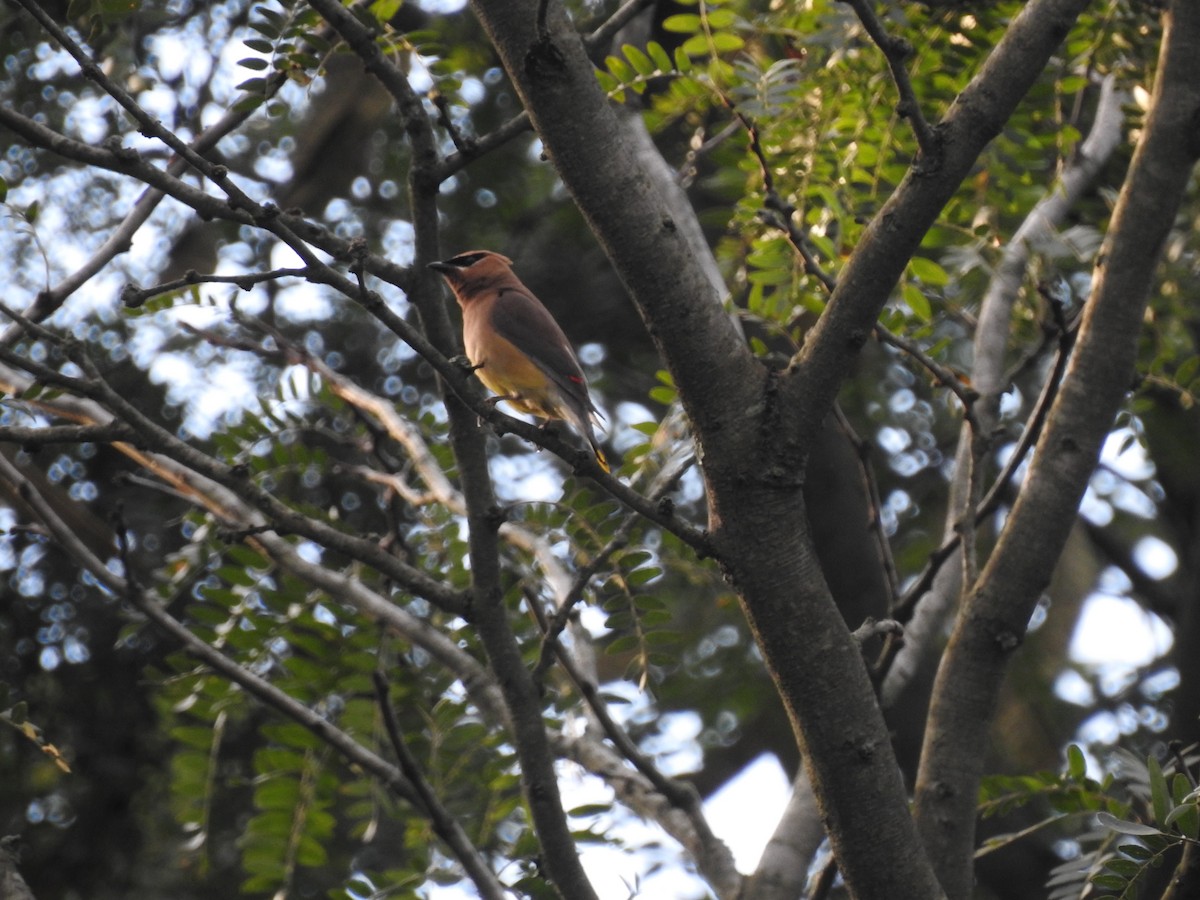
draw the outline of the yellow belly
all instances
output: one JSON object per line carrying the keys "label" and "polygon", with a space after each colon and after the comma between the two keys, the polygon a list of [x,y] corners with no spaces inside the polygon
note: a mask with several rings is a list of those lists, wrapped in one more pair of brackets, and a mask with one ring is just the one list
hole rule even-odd
{"label": "yellow belly", "polygon": [[518,410],[545,418],[563,418],[557,392],[545,374],[510,342],[493,335],[487,342],[486,348],[466,346],[467,354],[473,365],[479,366],[475,373],[487,388],[505,399]]}

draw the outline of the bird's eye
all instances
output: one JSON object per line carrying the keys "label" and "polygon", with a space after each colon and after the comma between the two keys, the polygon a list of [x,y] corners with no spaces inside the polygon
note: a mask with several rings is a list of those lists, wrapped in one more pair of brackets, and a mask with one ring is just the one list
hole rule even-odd
{"label": "bird's eye", "polygon": [[449,259],[448,263],[458,268],[468,268],[484,258],[485,254],[481,253],[464,253]]}

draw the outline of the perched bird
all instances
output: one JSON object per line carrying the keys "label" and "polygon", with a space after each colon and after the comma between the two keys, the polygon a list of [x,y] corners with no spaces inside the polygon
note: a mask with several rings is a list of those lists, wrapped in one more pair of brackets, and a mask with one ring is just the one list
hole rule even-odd
{"label": "perched bird", "polygon": [[595,436],[591,418],[599,414],[590,399],[587,384],[574,351],[555,319],[511,270],[511,260],[491,251],[469,251],[429,265],[444,277],[462,308],[464,348],[482,383],[497,395],[490,402],[508,401],[515,409],[548,419],[568,419],[588,441],[600,466],[607,472],[610,468]]}

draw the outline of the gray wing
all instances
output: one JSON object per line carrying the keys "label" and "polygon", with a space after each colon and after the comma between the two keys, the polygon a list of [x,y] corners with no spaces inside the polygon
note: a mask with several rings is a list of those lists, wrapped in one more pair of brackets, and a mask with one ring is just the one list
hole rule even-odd
{"label": "gray wing", "polygon": [[491,324],[495,331],[533,361],[554,383],[564,395],[580,406],[583,417],[592,409],[585,379],[572,347],[555,319],[538,300],[527,293],[511,288],[503,288],[490,313]]}

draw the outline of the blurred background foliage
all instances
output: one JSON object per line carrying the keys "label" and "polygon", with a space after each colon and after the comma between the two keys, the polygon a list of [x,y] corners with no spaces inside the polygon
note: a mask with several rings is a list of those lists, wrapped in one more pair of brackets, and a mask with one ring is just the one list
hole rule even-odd
{"label": "blurred background foliage", "polygon": [[[422,822],[347,768],[306,731],[262,710],[105,594],[29,522],[17,495],[0,484],[0,680],[70,764],[69,775],[16,730],[0,728],[0,833],[25,833],[25,874],[38,897],[165,897],[367,895],[385,888],[400,896],[460,877]],[[259,483],[462,587],[468,578],[462,520],[444,505],[416,503],[366,476],[369,470],[405,474],[404,458],[373,423],[295,362],[247,350],[235,310],[354,382],[395,402],[447,469],[453,468],[431,369],[353,303],[300,281],[184,288],[130,312],[118,300],[126,282],[149,286],[190,272],[236,274],[292,264],[271,239],[164,202],[125,252],[67,301],[49,323],[88,346],[112,382],[143,411],[222,458],[247,464]],[[647,126],[692,200],[749,338],[765,357],[791,354],[822,307],[826,289],[776,226],[763,183],[796,212],[824,275],[833,276],[916,152],[884,60],[847,5],[822,0],[693,4],[657,0],[595,54],[602,84]],[[1118,745],[1144,757],[1169,740],[1200,738],[1200,614],[1200,447],[1196,197],[1192,185],[1145,325],[1141,372],[1029,641],[1016,662],[990,755],[997,773],[1058,768],[1065,742],[1078,740],[1101,767]],[[55,497],[97,553],[113,556],[114,514],[137,540],[131,561],[195,632],[367,743],[382,740],[369,674],[384,665],[401,725],[443,799],[490,857],[537,874],[510,747],[475,714],[451,674],[331,598],[280,572],[102,444],[27,449],[2,443],[0,451]],[[179,136],[190,139],[232,108],[254,111],[213,153],[249,192],[407,264],[414,251],[405,184],[410,149],[389,98],[303,3],[75,2],[43,5],[89,40],[110,74]],[[642,749],[710,795],[765,753],[791,774],[799,763],[790,729],[733,600],[715,569],[645,522],[628,525],[617,507],[512,436],[496,441],[493,475],[515,521],[546,537],[569,566],[583,567],[625,526],[622,542],[593,582],[583,620],[601,647],[600,681]],[[1053,245],[1038,246],[1012,321],[1013,385],[1002,406],[996,463],[1009,454],[1046,374],[1055,325],[1038,283],[1065,284],[1072,309],[1085,301],[1095,254],[1140,121],[1159,36],[1153,4],[1108,0],[1093,5],[932,230],[885,315],[885,324],[970,383],[973,317],[1006,242],[1072,158],[1090,127],[1101,77],[1112,75],[1125,98],[1125,139]],[[444,255],[480,246],[503,251],[576,342],[626,475],[688,439],[681,429],[658,429],[673,403],[641,321],[528,130],[455,171],[439,195]],[[939,543],[961,412],[950,394],[906,354],[874,341],[864,351],[809,474],[808,492],[826,575],[852,626],[887,611],[887,588],[865,524],[878,515],[902,580],[916,576]],[[121,176],[86,169],[12,140],[0,162],[8,196],[0,236],[9,305],[22,308],[85,261],[143,190]],[[453,3],[372,4],[388,28],[385,46],[441,120],[446,152],[489,134],[518,115],[521,105],[471,12]],[[24,15],[9,6],[0,22],[0,101],[60,132],[97,146],[110,137],[162,157]],[[934,121],[976,70],[1022,3],[889,3],[884,23],[913,43],[912,77],[927,116]],[[988,856],[980,872],[982,897],[1036,897],[1052,865],[1078,851],[1068,834],[1050,834]],[[1072,637],[1103,603],[1115,604],[1149,636],[1130,658],[1104,659]],[[918,683],[891,711],[903,765],[915,765],[925,696]],[[546,598],[529,555],[509,553],[506,578],[513,610]],[[545,716],[560,726],[579,713],[576,688],[551,674]],[[482,653],[462,621],[406,600],[461,647]],[[686,473],[671,499],[697,523],[705,520],[699,478]],[[615,3],[569,4],[584,31],[612,13]],[[532,665],[541,645],[536,621],[513,615]],[[23,336],[22,351],[58,364],[56,346]],[[866,504],[860,458],[871,462],[880,505]],[[346,568],[335,552],[298,542],[321,565]],[[386,595],[396,593],[378,573],[356,567],[355,576]],[[20,404],[3,403],[0,425],[22,423]],[[388,303],[408,315],[405,296],[383,285]]]}

